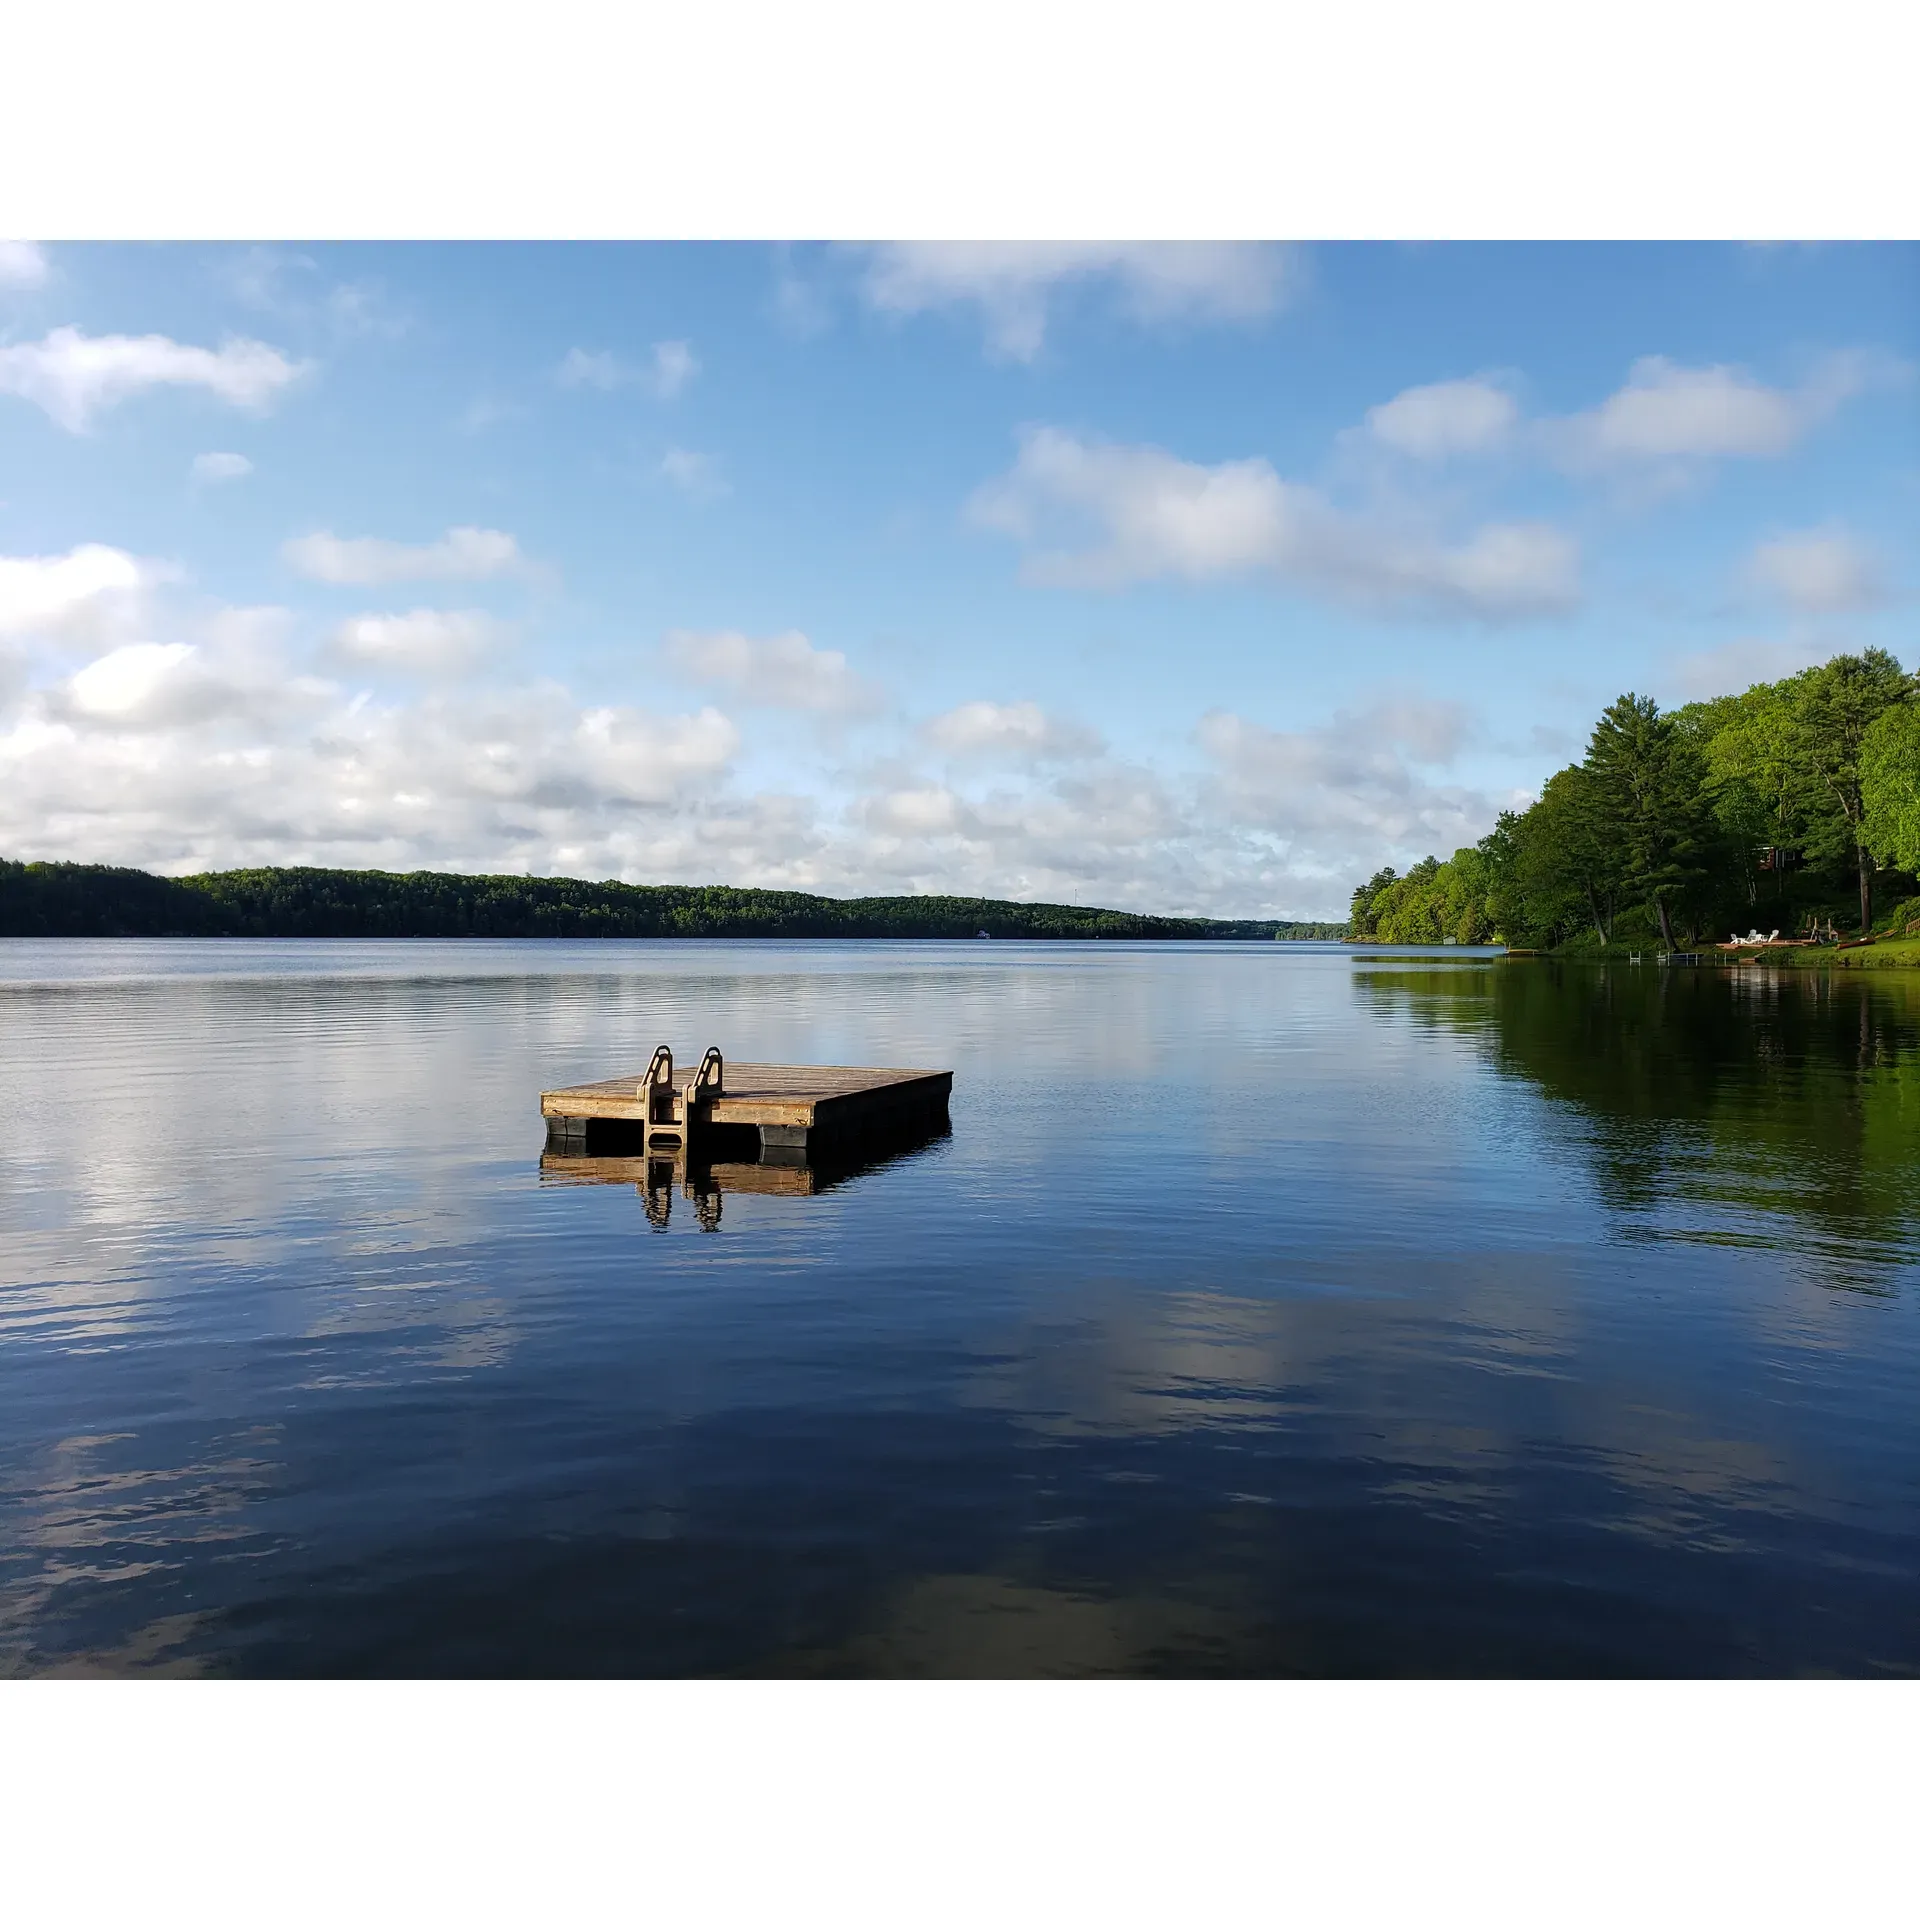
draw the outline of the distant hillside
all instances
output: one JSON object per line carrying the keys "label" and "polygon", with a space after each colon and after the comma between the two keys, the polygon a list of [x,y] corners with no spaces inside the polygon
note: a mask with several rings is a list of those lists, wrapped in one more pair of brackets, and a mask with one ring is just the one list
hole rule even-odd
{"label": "distant hillside", "polygon": [[722,887],[642,886],[568,879],[269,867],[170,879],[132,869],[77,864],[0,862],[0,936],[563,937],[820,937],[1082,939],[1338,939],[1346,923],[1184,919],[1060,905],[918,896],[838,900],[799,893]]}

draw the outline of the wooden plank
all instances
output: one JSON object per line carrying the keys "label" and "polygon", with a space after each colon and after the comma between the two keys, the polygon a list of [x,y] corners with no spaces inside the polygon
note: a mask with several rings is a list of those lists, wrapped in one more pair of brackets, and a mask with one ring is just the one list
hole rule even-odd
{"label": "wooden plank", "polygon": [[[699,1109],[705,1123],[808,1128],[865,1123],[894,1107],[909,1111],[944,1101],[951,1087],[951,1071],[741,1063],[725,1067],[725,1092]],[[636,1121],[644,1118],[640,1075],[630,1075],[542,1092],[541,1111],[547,1116]],[[691,1084],[695,1073],[690,1069],[674,1073],[676,1090]]]}

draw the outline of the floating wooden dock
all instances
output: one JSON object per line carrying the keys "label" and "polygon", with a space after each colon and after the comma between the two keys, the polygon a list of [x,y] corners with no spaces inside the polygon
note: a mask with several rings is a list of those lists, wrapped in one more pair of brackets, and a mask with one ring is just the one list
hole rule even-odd
{"label": "floating wooden dock", "polygon": [[643,1154],[679,1155],[709,1153],[716,1158],[756,1158],[741,1148],[842,1151],[862,1141],[939,1126],[946,1118],[953,1075],[945,1070],[727,1063],[710,1047],[697,1069],[675,1069],[669,1048],[662,1046],[642,1073],[547,1091],[540,1096],[550,1152],[575,1155],[636,1144]]}

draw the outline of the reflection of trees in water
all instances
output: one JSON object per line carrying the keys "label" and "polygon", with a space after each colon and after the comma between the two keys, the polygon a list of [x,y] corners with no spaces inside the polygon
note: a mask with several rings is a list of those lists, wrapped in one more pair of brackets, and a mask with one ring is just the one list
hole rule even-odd
{"label": "reflection of trees in water", "polygon": [[[1479,1040],[1500,1072],[1523,1079],[1579,1114],[1602,1198],[1619,1210],[1640,1213],[1669,1198],[1689,1198],[1769,1216],[1792,1216],[1833,1237],[1830,1254],[1879,1261],[1910,1251],[1920,1207],[1920,982],[1787,970],[1568,966],[1529,962],[1480,967],[1355,969],[1359,1002],[1432,1029],[1467,1033]],[[1709,1237],[1741,1244],[1738,1225]]]}

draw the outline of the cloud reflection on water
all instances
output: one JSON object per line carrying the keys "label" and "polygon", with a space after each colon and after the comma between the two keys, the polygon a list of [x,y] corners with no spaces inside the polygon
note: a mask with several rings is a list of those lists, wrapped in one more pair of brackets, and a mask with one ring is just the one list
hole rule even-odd
{"label": "cloud reflection on water", "polygon": [[[365,949],[182,943],[173,979],[0,990],[0,1093],[24,1113],[0,1192],[0,1655],[13,1671],[199,1664],[216,1671],[886,1672],[1771,1671],[1920,1665],[1911,1633],[1912,1269],[1917,1233],[1913,1023],[1899,994],[1807,1003],[1738,986],[1685,1020],[1682,982],[1583,989],[1514,967],[1413,968],[1273,953],[575,945],[565,950],[397,942],[370,974]],[[954,1065],[954,1132],[937,1149],[807,1197],[730,1192],[719,1232],[653,1232],[630,1191],[541,1181],[536,1092],[640,1062],[656,1037],[752,1057]]]}

